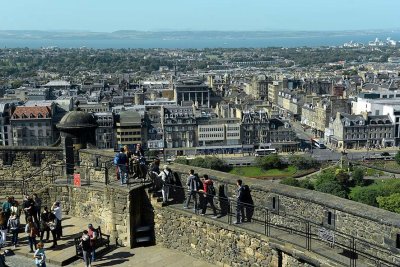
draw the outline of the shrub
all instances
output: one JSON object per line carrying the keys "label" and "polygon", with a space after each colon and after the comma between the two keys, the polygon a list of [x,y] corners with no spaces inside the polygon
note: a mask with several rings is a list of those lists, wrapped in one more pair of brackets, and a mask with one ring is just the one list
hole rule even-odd
{"label": "shrub", "polygon": [[289,162],[290,164],[295,166],[296,168],[300,170],[304,170],[308,169],[317,168],[320,166],[319,162],[310,156],[303,155],[305,156],[297,155],[293,155],[289,157]]}
{"label": "shrub", "polygon": [[330,181],[326,181],[315,186],[315,190],[322,192],[331,194],[339,197],[346,198],[347,198],[347,192],[346,188],[341,185],[337,180],[332,180]]}
{"label": "shrub", "polygon": [[396,163],[400,165],[400,151],[398,151],[395,156],[394,158],[396,162]]}
{"label": "shrub", "polygon": [[352,173],[351,178],[355,185],[363,185],[364,183],[364,169],[360,168],[355,168]]}
{"label": "shrub", "polygon": [[400,180],[391,179],[383,181],[376,182],[368,186],[363,186],[365,187],[358,186],[352,189],[349,195],[349,198],[355,201],[374,206],[378,207],[377,197],[385,197],[395,193],[400,193]]}
{"label": "shrub", "polygon": [[300,183],[296,178],[290,177],[288,177],[283,179],[279,182],[282,184],[283,184],[296,187],[300,187]]}
{"label": "shrub", "polygon": [[256,158],[256,165],[260,167],[265,170],[272,169],[280,169],[284,167],[285,167],[285,165],[282,161],[280,157],[276,154],[272,154],[270,155]]}
{"label": "shrub", "polygon": [[381,196],[376,199],[380,208],[390,211],[398,213],[400,213],[400,193],[390,194],[392,195],[385,197]]}

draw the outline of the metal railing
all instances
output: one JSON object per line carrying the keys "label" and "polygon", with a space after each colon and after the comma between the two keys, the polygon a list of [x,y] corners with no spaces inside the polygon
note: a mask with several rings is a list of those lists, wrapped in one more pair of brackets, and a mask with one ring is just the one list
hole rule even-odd
{"label": "metal railing", "polygon": [[[198,198],[209,196],[213,198],[215,206],[220,213],[219,220],[223,220],[229,224],[233,224],[237,208],[242,206],[246,209],[253,210],[253,215],[250,221],[237,226],[298,246],[345,266],[355,267],[358,263],[363,266],[367,264],[384,267],[395,266],[400,266],[400,256],[394,254],[391,249],[372,243],[368,241],[337,230],[333,227],[329,227],[325,225],[298,216],[287,214],[276,209],[243,203],[239,202],[235,199],[222,196],[214,196],[204,193],[196,192]],[[170,194],[174,200],[171,204],[183,204],[189,192],[187,188],[181,185],[169,184],[170,190]],[[176,192],[184,195],[175,200],[174,196]],[[199,210],[195,209],[194,213],[198,214]]]}

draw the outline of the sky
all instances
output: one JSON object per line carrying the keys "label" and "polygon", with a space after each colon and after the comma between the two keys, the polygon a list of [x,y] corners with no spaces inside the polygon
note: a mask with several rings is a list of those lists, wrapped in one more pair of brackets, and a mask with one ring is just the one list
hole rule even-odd
{"label": "sky", "polygon": [[248,0],[104,0],[3,0],[0,6],[0,30],[61,30],[109,32],[120,30],[158,31],[179,30],[185,30],[200,31],[204,30],[239,31],[275,30],[317,31],[356,30],[379,29],[400,29],[399,13],[400,7],[400,1],[391,0]]}

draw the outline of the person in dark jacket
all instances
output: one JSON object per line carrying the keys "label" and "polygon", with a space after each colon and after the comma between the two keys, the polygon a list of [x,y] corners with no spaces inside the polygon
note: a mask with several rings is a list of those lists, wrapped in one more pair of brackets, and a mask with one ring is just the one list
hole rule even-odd
{"label": "person in dark jacket", "polygon": [[86,267],[92,266],[91,265],[92,259],[91,252],[92,254],[92,249],[90,237],[87,230],[84,230],[83,233],[80,244],[82,248],[83,258],[85,266]]}

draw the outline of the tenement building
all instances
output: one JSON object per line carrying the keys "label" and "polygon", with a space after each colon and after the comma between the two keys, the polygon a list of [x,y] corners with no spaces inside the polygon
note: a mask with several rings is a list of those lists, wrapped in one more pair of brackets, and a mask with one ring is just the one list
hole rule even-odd
{"label": "tenement building", "polygon": [[352,115],[344,113],[337,113],[335,120],[330,123],[330,128],[333,135],[329,137],[329,141],[333,146],[341,149],[358,148],[377,148],[394,146],[395,142],[394,137],[394,124],[389,115]]}

